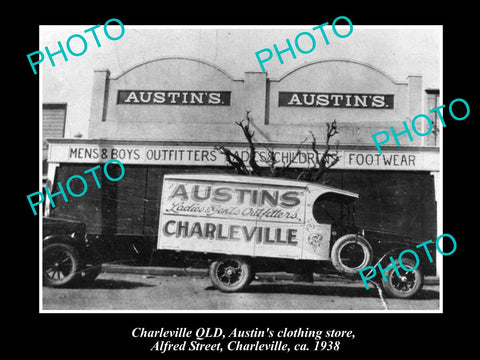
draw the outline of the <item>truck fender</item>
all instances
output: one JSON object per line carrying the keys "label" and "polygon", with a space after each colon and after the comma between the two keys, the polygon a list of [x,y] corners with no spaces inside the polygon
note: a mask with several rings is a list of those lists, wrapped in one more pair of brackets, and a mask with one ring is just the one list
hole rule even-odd
{"label": "truck fender", "polygon": [[[390,250],[383,255],[377,260],[373,266],[374,268],[378,268],[378,264],[387,265],[387,267],[390,262],[390,258],[391,256],[396,260],[402,251],[409,249],[410,248],[395,248]],[[423,267],[421,265],[422,261],[420,261],[419,266],[419,267]],[[407,258],[410,256],[404,256]]]}
{"label": "truck fender", "polygon": [[78,240],[76,240],[69,236],[64,234],[53,234],[43,238],[43,247],[53,244],[58,243],[62,243],[71,245],[77,247],[78,245]]}

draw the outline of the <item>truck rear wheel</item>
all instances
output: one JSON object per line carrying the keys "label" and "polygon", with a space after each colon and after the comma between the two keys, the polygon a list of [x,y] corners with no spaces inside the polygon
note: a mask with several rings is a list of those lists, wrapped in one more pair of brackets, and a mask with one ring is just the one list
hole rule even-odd
{"label": "truck rear wheel", "polygon": [[358,235],[352,234],[343,236],[335,242],[332,248],[331,255],[331,261],[336,270],[345,275],[351,276],[358,275],[358,271],[365,267],[370,265],[373,257],[373,251],[371,246],[366,239]]}
{"label": "truck rear wheel", "polygon": [[223,292],[235,292],[243,289],[250,284],[253,279],[254,274],[250,264],[242,258],[236,257],[226,257],[210,263],[209,274],[212,284],[218,289]]}
{"label": "truck rear wheel", "polygon": [[70,285],[76,282],[81,277],[80,268],[80,258],[76,249],[71,245],[60,243],[50,244],[43,249],[43,281],[44,285],[54,287]]}
{"label": "truck rear wheel", "polygon": [[[423,271],[418,267],[413,270],[416,264],[414,260],[405,257],[402,261],[403,269],[400,265],[398,259],[395,260],[398,271],[400,275],[399,277],[393,268],[386,271],[385,274],[386,282],[382,277],[381,281],[381,285],[383,289],[389,296],[403,299],[412,297],[420,291],[423,286],[424,278]],[[408,271],[404,269],[405,267]]]}

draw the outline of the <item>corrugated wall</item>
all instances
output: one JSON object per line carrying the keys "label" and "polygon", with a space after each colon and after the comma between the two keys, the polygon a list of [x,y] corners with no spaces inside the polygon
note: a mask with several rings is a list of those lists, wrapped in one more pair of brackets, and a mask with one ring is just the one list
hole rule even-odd
{"label": "corrugated wall", "polygon": [[43,139],[54,138],[63,138],[65,130],[65,122],[66,116],[67,104],[43,104],[43,118],[43,129],[42,127],[43,135]]}

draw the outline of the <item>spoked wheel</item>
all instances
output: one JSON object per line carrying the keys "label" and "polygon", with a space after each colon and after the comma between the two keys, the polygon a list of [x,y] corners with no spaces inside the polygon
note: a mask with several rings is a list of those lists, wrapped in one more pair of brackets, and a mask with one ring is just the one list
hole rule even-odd
{"label": "spoked wheel", "polygon": [[43,275],[44,285],[49,286],[63,286],[71,284],[77,280],[81,274],[80,273],[80,261],[78,253],[75,248],[69,245],[68,244],[57,244],[53,244],[46,246],[43,250]]}
{"label": "spoked wheel", "polygon": [[388,270],[385,274],[387,281],[381,280],[382,287],[387,294],[393,297],[402,298],[408,298],[413,296],[421,290],[424,280],[423,272],[418,267],[414,270],[413,270],[416,264],[412,259],[402,259],[403,269],[399,264],[398,260],[395,261],[400,275],[399,277],[393,268]]}
{"label": "spoked wheel", "polygon": [[253,272],[249,263],[240,258],[232,257],[222,259],[212,262],[210,266],[209,273],[212,284],[218,289],[223,292],[233,292],[243,290],[253,279]]}

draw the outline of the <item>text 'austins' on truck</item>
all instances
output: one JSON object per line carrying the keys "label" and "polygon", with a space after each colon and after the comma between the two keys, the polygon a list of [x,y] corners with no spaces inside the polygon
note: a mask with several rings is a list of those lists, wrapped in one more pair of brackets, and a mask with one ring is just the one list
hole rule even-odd
{"label": "text 'austins' on truck", "polygon": [[[409,238],[399,234],[360,227],[355,224],[355,202],[359,194],[314,183],[272,178],[218,174],[169,174],[164,176],[159,212],[158,235],[155,240],[154,246],[144,258],[172,259],[167,254],[175,254],[175,259],[182,255],[182,260],[176,263],[185,266],[187,262],[196,266],[208,266],[211,282],[219,290],[225,292],[243,291],[254,279],[257,272],[328,273],[335,272],[351,278],[359,278],[358,271],[378,261],[386,268],[390,265],[387,261],[404,250],[415,245]],[[101,235],[89,236],[83,223],[52,218],[44,218],[43,231],[43,281],[46,286],[72,286],[91,281],[99,274],[102,262],[116,260],[105,256],[106,252],[100,250]],[[398,266],[400,276],[391,268],[385,272],[386,282],[379,276],[375,279],[389,296],[408,298],[419,292],[423,285],[424,273],[421,265],[412,271],[416,263],[414,259],[409,259],[408,254],[402,258],[402,267]],[[172,265],[172,261],[165,260],[164,264]]]}

